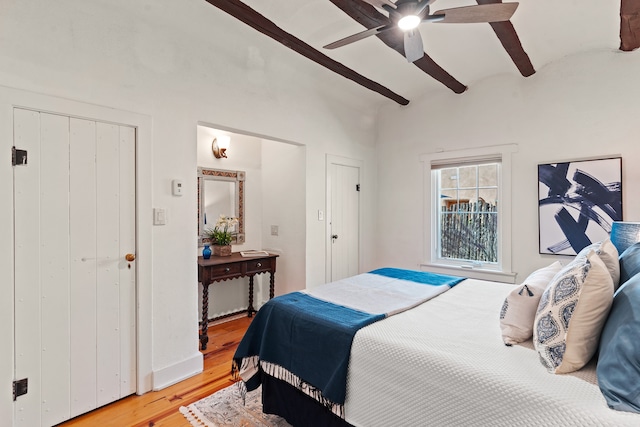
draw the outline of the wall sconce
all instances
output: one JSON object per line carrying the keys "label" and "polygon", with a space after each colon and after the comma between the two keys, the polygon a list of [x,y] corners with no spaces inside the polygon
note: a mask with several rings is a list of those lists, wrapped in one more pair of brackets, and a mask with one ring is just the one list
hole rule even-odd
{"label": "wall sconce", "polygon": [[215,138],[212,143],[212,149],[213,153],[216,158],[227,158],[226,151],[230,144],[230,137],[227,135],[222,135]]}

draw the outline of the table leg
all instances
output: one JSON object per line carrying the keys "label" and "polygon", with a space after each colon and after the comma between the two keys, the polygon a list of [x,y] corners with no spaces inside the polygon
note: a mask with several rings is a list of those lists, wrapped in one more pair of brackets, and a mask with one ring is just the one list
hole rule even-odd
{"label": "table leg", "polygon": [[249,277],[249,303],[247,311],[248,311],[248,317],[252,317],[253,315],[256,311],[253,306],[254,281],[254,276],[256,275],[252,275],[250,276]]}
{"label": "table leg", "polygon": [[201,329],[200,336],[201,350],[206,350],[208,341],[208,305],[209,283],[203,283],[202,298],[202,312]]}
{"label": "table leg", "polygon": [[269,297],[271,300],[274,296],[274,291],[275,285],[274,272],[270,272],[270,280]]}

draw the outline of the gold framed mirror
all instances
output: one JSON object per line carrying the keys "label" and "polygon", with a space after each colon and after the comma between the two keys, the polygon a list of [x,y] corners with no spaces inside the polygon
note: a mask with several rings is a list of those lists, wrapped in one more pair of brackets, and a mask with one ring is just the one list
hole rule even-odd
{"label": "gold framed mirror", "polygon": [[206,228],[214,227],[217,220],[221,214],[227,216],[239,218],[232,244],[240,244],[245,242],[244,221],[244,194],[245,172],[205,168],[199,166],[197,177],[198,219],[198,236],[200,245],[208,244],[210,240],[205,233]]}

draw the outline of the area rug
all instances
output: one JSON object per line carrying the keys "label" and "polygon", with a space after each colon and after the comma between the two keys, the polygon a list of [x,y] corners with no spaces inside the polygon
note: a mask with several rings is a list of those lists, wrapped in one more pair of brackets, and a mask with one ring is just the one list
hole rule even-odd
{"label": "area rug", "polygon": [[253,391],[247,393],[244,406],[238,384],[234,384],[207,397],[185,407],[181,407],[180,411],[194,427],[202,427],[291,427],[284,419],[276,415],[262,413],[261,392],[261,387]]}

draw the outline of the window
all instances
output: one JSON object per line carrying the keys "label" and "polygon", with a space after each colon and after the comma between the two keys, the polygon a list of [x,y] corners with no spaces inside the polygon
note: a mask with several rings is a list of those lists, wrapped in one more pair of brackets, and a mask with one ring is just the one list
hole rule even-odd
{"label": "window", "polygon": [[423,266],[432,271],[455,274],[451,269],[465,269],[466,276],[484,279],[513,282],[516,276],[511,272],[511,232],[510,204],[511,154],[518,147],[514,145],[427,154],[420,158],[424,163],[425,193],[425,254]]}
{"label": "window", "polygon": [[498,264],[498,195],[499,161],[491,163],[451,166],[433,170],[434,178],[437,184],[436,198],[439,202],[439,213],[436,218],[437,258],[441,260],[469,262],[479,266],[485,263]]}

